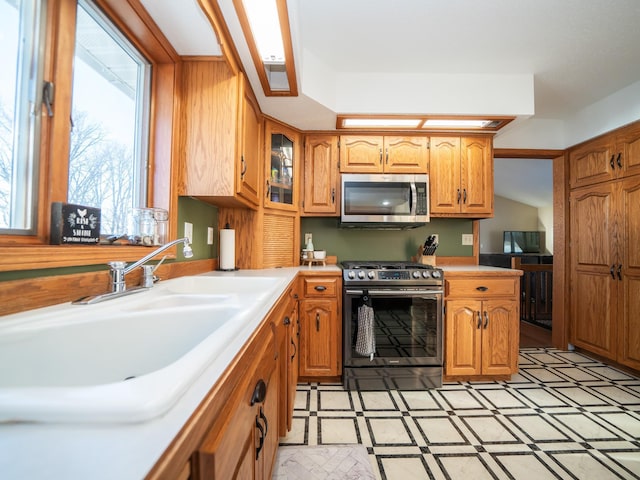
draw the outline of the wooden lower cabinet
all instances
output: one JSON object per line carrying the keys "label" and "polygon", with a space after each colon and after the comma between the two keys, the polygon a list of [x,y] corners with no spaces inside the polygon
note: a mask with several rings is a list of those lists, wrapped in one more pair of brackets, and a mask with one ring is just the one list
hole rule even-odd
{"label": "wooden lower cabinet", "polygon": [[448,279],[445,271],[445,286],[446,290],[445,305],[445,377],[508,376],[518,371],[519,338],[519,276],[514,275],[502,278],[487,278],[480,277]]}
{"label": "wooden lower cabinet", "polygon": [[194,455],[196,465],[194,479],[245,479],[249,480],[270,479],[279,440],[278,418],[280,366],[274,355],[273,343],[267,342],[262,354],[253,365],[253,374],[250,369],[232,398],[227,402],[232,411],[215,423]]}
{"label": "wooden lower cabinet", "polygon": [[298,311],[298,294],[296,288],[288,293],[289,300],[282,315],[283,331],[283,340],[281,346],[281,359],[280,382],[281,397],[280,401],[279,420],[280,435],[284,436],[291,430],[295,400],[299,371],[299,348],[300,326]]}
{"label": "wooden lower cabinet", "polygon": [[337,377],[341,375],[342,365],[341,340],[342,334],[340,309],[341,281],[340,277],[302,277],[302,297],[299,305],[300,325],[300,343],[299,374],[303,377]]}

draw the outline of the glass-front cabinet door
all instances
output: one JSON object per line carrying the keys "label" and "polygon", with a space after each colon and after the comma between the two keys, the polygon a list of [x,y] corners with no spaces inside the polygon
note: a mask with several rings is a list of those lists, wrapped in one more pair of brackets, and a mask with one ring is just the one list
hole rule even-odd
{"label": "glass-front cabinet door", "polygon": [[296,210],[298,203],[298,171],[300,142],[298,133],[291,129],[271,121],[267,121],[266,130],[266,161],[265,206],[289,210]]}

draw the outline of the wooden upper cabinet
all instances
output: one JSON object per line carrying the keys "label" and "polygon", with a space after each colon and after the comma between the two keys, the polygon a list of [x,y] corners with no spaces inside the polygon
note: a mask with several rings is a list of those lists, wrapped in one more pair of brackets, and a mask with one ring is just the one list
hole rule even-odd
{"label": "wooden upper cabinet", "polygon": [[345,173],[428,173],[429,163],[428,137],[412,136],[361,136],[340,136],[340,172]]}
{"label": "wooden upper cabinet", "polygon": [[245,77],[240,73],[240,101],[239,110],[242,114],[238,126],[238,131],[242,132],[239,158],[236,159],[236,176],[237,194],[256,205],[259,203],[261,160],[262,117],[256,99],[252,94]]}
{"label": "wooden upper cabinet", "polygon": [[429,164],[430,178],[430,213],[435,216],[486,217],[493,216],[493,161],[492,142],[490,137],[430,137],[430,160]]}
{"label": "wooden upper cabinet", "polygon": [[338,167],[338,137],[334,135],[308,135],[305,140],[304,171],[304,184],[303,215],[340,216],[340,177]]}
{"label": "wooden upper cabinet", "polygon": [[569,155],[570,187],[575,188],[640,174],[640,121],[631,126],[626,127],[619,131],[608,134],[578,146],[570,150]]}
{"label": "wooden upper cabinet", "polygon": [[259,196],[262,171],[261,146],[262,117],[248,84],[242,74],[234,75],[224,61],[187,61],[182,64],[182,127],[180,134],[184,147],[184,187],[179,193],[199,198],[212,204],[256,208],[260,204]]}
{"label": "wooden upper cabinet", "polygon": [[297,212],[299,203],[298,193],[299,189],[299,170],[302,148],[299,132],[277,122],[267,120],[265,124],[265,180],[264,203],[265,207]]}

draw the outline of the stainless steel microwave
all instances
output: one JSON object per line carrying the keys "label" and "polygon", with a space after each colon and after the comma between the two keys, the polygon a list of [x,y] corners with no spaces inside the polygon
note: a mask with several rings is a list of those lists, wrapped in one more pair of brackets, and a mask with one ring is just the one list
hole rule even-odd
{"label": "stainless steel microwave", "polygon": [[341,179],[342,184],[341,207],[341,226],[346,227],[397,228],[413,228],[429,222],[429,180],[427,174],[342,174]]}

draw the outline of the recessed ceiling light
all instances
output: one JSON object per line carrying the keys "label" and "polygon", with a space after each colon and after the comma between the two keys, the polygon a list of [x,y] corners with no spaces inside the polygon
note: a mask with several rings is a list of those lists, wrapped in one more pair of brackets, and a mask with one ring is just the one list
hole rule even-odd
{"label": "recessed ceiling light", "polygon": [[422,119],[396,119],[374,118],[345,118],[342,124],[345,128],[361,127],[410,127],[415,128],[421,123]]}
{"label": "recessed ceiling light", "polygon": [[423,123],[423,128],[447,127],[466,128],[483,128],[487,126],[493,122],[490,120],[483,120],[461,119],[428,119]]}

